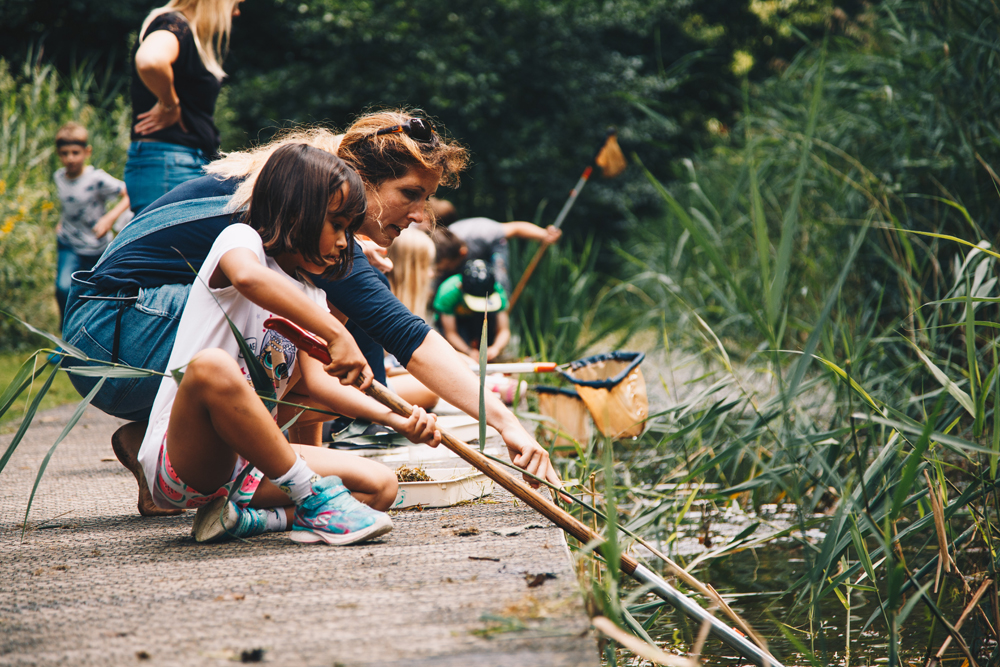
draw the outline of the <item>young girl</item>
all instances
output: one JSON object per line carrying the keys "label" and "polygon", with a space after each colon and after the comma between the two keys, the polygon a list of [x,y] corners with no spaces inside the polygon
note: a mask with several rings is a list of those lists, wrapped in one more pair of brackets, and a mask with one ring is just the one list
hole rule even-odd
{"label": "young girl", "polygon": [[428,320],[428,306],[432,291],[432,281],[435,271],[435,246],[429,235],[417,228],[408,228],[403,230],[398,239],[389,247],[388,256],[394,267],[388,274],[391,291],[413,314]]}
{"label": "young girl", "polygon": [[[392,522],[381,510],[387,509],[396,495],[396,475],[380,464],[326,449],[289,444],[249,381],[249,372],[230,327],[230,320],[270,372],[278,399],[301,378],[307,384],[325,373],[322,365],[262,325],[271,314],[283,316],[330,341],[331,356],[336,356],[346,334],[326,308],[326,296],[299,272],[337,276],[350,263],[353,233],[363,221],[366,206],[363,185],[355,172],[330,153],[300,144],[281,147],[270,157],[257,180],[245,224],[229,225],[213,244],[187,299],[167,369],[184,371],[179,384],[169,377],[162,380],[138,457],[156,505],[163,508],[200,508],[192,529],[197,541],[291,529],[294,542],[342,545],[374,538],[391,530]],[[415,441],[439,442],[433,421],[421,410],[408,420],[386,421]],[[230,491],[238,478],[242,483],[230,502]]]}

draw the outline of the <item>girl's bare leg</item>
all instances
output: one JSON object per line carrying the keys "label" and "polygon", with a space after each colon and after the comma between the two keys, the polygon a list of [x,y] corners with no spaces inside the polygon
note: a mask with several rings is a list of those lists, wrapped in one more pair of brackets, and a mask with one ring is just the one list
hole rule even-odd
{"label": "girl's bare leg", "polygon": [[235,360],[222,350],[210,349],[201,352],[189,363],[173,404],[167,440],[167,449],[173,468],[184,482],[204,494],[209,494],[230,481],[238,454],[250,461],[269,478],[279,477],[287,472],[296,461],[296,453],[283,436],[268,411],[243,376]]}
{"label": "girl's bare leg", "polygon": [[[250,461],[270,479],[286,474],[300,453],[314,472],[321,476],[337,475],[357,499],[379,510],[389,509],[398,489],[395,474],[382,464],[332,450],[288,443],[260,399],[245,380],[236,362],[225,352],[215,349],[200,352],[188,366],[173,405],[167,447],[173,469],[185,483],[207,495],[229,482],[238,454]],[[256,507],[291,507],[288,496],[266,479],[254,495],[252,505]]]}
{"label": "girl's bare leg", "polygon": [[432,410],[438,403],[439,397],[416,378],[408,373],[401,373],[401,374],[390,376],[389,380],[395,393],[411,404],[421,407],[428,411]]}

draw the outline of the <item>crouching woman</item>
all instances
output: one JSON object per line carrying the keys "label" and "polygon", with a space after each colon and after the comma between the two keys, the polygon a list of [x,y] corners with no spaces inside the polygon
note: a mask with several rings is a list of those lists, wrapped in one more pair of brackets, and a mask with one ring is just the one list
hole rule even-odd
{"label": "crouching woman", "polygon": [[[263,325],[267,318],[278,314],[330,341],[331,356],[343,355],[345,330],[328,311],[325,295],[304,274],[335,274],[350,263],[353,233],[363,221],[366,207],[364,187],[356,173],[333,154],[303,145],[289,145],[274,152],[261,172],[244,223],[231,225],[218,236],[201,267],[182,313],[167,370],[183,370],[183,379],[162,378],[138,457],[155,504],[162,508],[199,508],[192,528],[197,541],[207,541],[289,530],[294,542],[346,545],[374,538],[393,528],[385,513],[396,494],[396,479],[391,470],[379,464],[329,450],[287,443],[275,421],[276,406],[266,407],[248,379],[251,375],[229,323],[236,327],[261,361],[280,349],[285,364],[271,372],[275,395],[280,399],[296,382],[319,386],[330,383],[323,365]],[[418,440],[434,442],[433,423],[420,412],[399,427]],[[361,355],[353,345],[346,346],[350,353]]]}

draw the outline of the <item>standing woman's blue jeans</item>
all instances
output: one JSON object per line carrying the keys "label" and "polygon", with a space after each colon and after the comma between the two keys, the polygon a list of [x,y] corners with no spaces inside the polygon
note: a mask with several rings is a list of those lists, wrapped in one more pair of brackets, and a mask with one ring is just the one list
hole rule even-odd
{"label": "standing woman's blue jeans", "polygon": [[135,141],[130,144],[124,172],[124,179],[131,204],[131,209],[136,215],[154,201],[182,183],[204,175],[202,168],[210,161],[202,150],[172,143],[149,141]]}

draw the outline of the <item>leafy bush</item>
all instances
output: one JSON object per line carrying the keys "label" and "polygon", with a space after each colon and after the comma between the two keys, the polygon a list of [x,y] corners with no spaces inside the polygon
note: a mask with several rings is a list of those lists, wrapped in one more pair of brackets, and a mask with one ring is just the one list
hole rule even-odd
{"label": "leafy bush", "polygon": [[[789,501],[800,518],[793,537],[803,547],[804,571],[792,586],[797,607],[813,622],[813,651],[835,640],[819,625],[821,600],[836,593],[850,617],[850,593],[858,583],[873,584],[879,606],[861,629],[885,621],[890,664],[897,664],[902,623],[920,623],[915,604],[941,613],[930,594],[936,562],[965,551],[960,570],[982,578],[998,566],[991,550],[1000,452],[1000,377],[995,309],[998,298],[995,249],[997,136],[995,121],[996,8],[988,1],[946,3],[882,2],[856,20],[836,22],[828,40],[808,47],[773,79],[747,84],[747,112],[731,132],[719,131],[716,144],[677,166],[678,182],[666,188],[650,177],[669,207],[666,216],[638,221],[620,251],[636,268],[631,280],[675,326],[668,333],[691,349],[707,349],[704,376],[689,381],[636,448],[622,447],[619,483],[631,490],[642,479],[630,523],[670,541],[695,496],[723,508],[736,500],[749,512],[771,502]],[[790,536],[781,530],[761,534],[762,521],[697,558],[701,563]],[[969,600],[965,578],[945,576],[935,600],[954,594]],[[685,494],[676,490],[712,483],[719,489]],[[816,544],[806,536],[818,524],[825,534]],[[990,650],[971,646],[979,659]]]}
{"label": "leafy bush", "polygon": [[[55,228],[59,218],[59,204],[53,179],[54,171],[61,166],[55,153],[54,136],[59,126],[70,120],[76,120],[88,128],[93,152],[91,163],[120,178],[123,172],[128,142],[128,109],[117,90],[87,66],[79,68],[68,78],[61,78],[51,65],[32,62],[15,75],[5,61],[0,61],[0,302],[3,308],[47,331],[58,331],[58,314],[54,294],[55,260]],[[32,335],[4,317],[0,322],[0,349],[8,350],[26,346]]]}
{"label": "leafy bush", "polygon": [[919,306],[951,289],[950,278],[942,268],[959,250],[932,237],[901,236],[891,230],[908,229],[954,235],[974,241],[995,239],[998,221],[996,170],[1000,163],[994,78],[998,17],[989,1],[969,0],[941,8],[931,2],[882,2],[854,20],[836,21],[828,41],[808,46],[773,78],[745,82],[746,111],[733,129],[717,128],[715,144],[676,166],[670,193],[715,243],[735,278],[728,286],[718,285],[720,275],[678,220],[676,211],[633,226],[634,237],[624,247],[659,272],[690,288],[687,293],[711,320],[736,326],[723,332],[751,348],[769,335],[751,323],[753,308],[737,304],[736,287],[763,310],[774,335],[781,327],[776,298],[788,309],[780,344],[791,335],[803,340],[857,231],[867,219],[876,227],[858,255],[860,268],[847,277],[847,303],[884,292],[879,315],[883,324],[906,317],[919,327]]}

